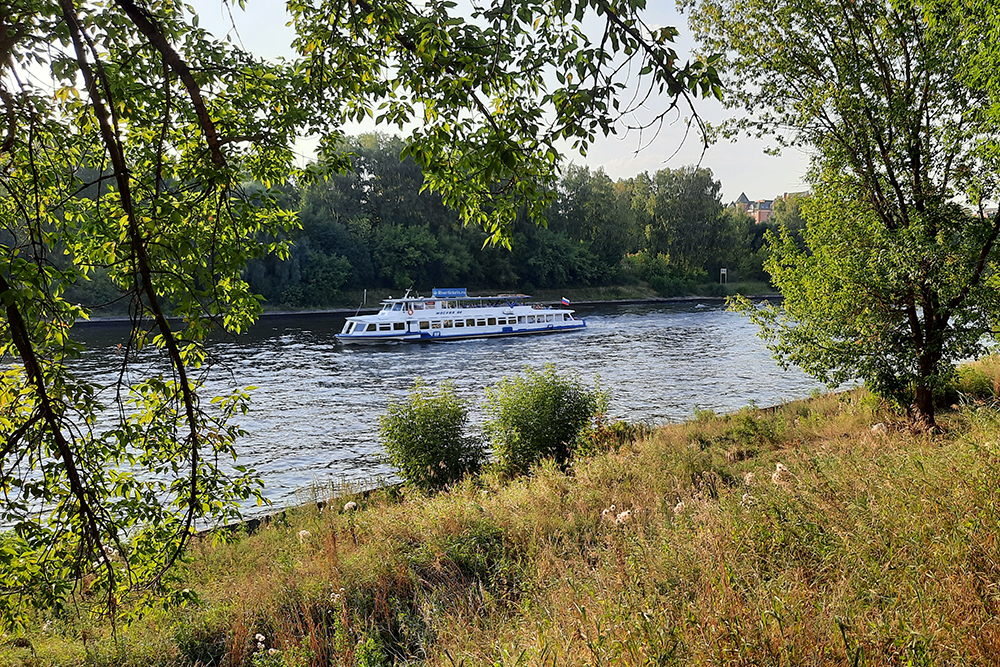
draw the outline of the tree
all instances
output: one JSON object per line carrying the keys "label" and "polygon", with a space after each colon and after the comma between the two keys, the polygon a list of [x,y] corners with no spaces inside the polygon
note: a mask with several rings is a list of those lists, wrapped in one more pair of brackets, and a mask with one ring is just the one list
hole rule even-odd
{"label": "tree", "polygon": [[[964,75],[976,44],[965,31],[960,8],[908,0],[810,0],[803,2],[752,0],[708,0],[699,4],[692,20],[703,43],[711,50],[724,50],[729,106],[747,107],[748,115],[729,125],[728,132],[751,131],[776,137],[780,145],[806,146],[815,153],[810,177],[815,193],[805,206],[807,250],[802,251],[788,234],[770,238],[773,254],[766,267],[785,296],[783,308],[754,309],[744,301],[740,305],[760,326],[775,355],[830,383],[861,377],[875,391],[908,405],[914,420],[934,426],[933,391],[950,375],[955,360],[978,354],[999,308],[995,268],[1000,221],[982,216],[983,203],[995,191],[996,161],[982,147],[997,136],[982,120],[988,96]],[[958,196],[978,210],[974,215],[952,202]]]}
{"label": "tree", "polygon": [[[241,432],[229,419],[246,408],[248,394],[240,389],[207,402],[200,399],[199,374],[207,359],[200,343],[213,327],[237,333],[253,322],[261,306],[242,276],[248,259],[287,255],[287,239],[297,223],[273,188],[291,177],[300,185],[350,164],[331,150],[322,168],[294,169],[291,146],[297,133],[324,133],[334,147],[343,120],[368,116],[399,125],[424,117],[404,148],[446,202],[502,240],[518,207],[539,213],[551,198],[547,183],[561,156],[554,143],[565,138],[584,150],[598,132],[609,132],[631,107],[618,101],[628,72],[638,72],[639,104],[653,94],[665,94],[664,112],[689,103],[694,94],[718,94],[717,78],[708,62],[678,65],[671,28],[650,29],[641,21],[642,0],[519,0],[485,8],[474,5],[467,20],[453,14],[453,4],[335,0],[288,3],[299,35],[300,61],[268,63],[204,33],[189,7],[159,0],[10,0],[0,14],[0,251],[0,355],[19,364],[0,374],[0,525],[13,527],[0,537],[0,614],[4,625],[17,623],[26,602],[58,606],[81,578],[95,576],[89,590],[103,593],[111,614],[126,595],[157,595],[165,589],[164,575],[198,526],[231,520],[260,483],[252,470],[225,465]],[[104,388],[73,372],[68,362],[80,350],[72,326],[88,312],[64,299],[67,288],[99,272],[105,273],[129,302],[132,324],[116,387]],[[580,25],[589,12],[605,25],[600,44],[590,42]],[[146,354],[160,357],[163,370],[149,370]],[[328,268],[339,276],[346,267],[339,260]]]}
{"label": "tree", "polygon": [[645,173],[636,177],[635,205],[645,210],[648,216],[646,231],[647,250],[653,255],[661,254],[670,258],[670,263],[691,276],[704,271],[713,249],[719,245],[724,228],[723,209],[720,198],[721,182],[714,180],[711,169],[690,166],[677,169],[661,169],[652,177]]}

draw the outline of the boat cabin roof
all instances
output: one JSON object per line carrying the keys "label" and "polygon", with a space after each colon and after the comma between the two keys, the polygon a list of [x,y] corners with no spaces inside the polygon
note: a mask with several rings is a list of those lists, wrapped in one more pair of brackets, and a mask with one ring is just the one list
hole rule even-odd
{"label": "boat cabin roof", "polygon": [[431,297],[423,297],[416,295],[410,296],[408,292],[404,297],[398,298],[388,297],[380,302],[385,305],[390,306],[401,303],[434,303],[438,301],[461,301],[466,303],[473,302],[499,306],[506,305],[512,307],[532,297],[524,294],[502,294],[487,296],[468,296],[464,287],[455,289],[434,289]]}

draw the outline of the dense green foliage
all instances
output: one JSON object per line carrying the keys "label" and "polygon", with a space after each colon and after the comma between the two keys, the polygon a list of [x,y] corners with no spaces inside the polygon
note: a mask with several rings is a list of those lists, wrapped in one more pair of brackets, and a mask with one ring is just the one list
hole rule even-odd
{"label": "dense green foliage", "polygon": [[[243,274],[252,291],[265,297],[267,306],[277,308],[325,307],[349,302],[346,296],[367,288],[391,292],[412,287],[426,291],[435,286],[462,285],[481,290],[524,291],[646,283],[663,297],[693,294],[697,286],[718,283],[720,268],[728,268],[729,281],[765,281],[763,238],[766,231],[785,223],[798,230],[798,202],[790,202],[786,221],[784,201],[778,200],[776,223],[757,224],[736,209],[723,207],[721,185],[707,168],[684,167],[613,181],[602,172],[570,164],[559,178],[552,203],[545,210],[546,226],[540,227],[521,214],[511,226],[511,249],[486,244],[489,235],[481,229],[463,225],[458,213],[445,206],[440,195],[423,189],[424,175],[411,158],[399,159],[405,145],[402,138],[368,134],[343,140],[338,149],[350,155],[352,171],[308,184],[285,183],[272,191],[283,208],[297,211],[301,227],[274,238],[289,243],[287,255],[251,258]],[[124,305],[106,273],[97,272],[91,280],[69,286],[72,300],[110,312]]]}
{"label": "dense green foliage", "polygon": [[455,393],[453,385],[446,382],[436,389],[431,389],[418,379],[404,401],[390,401],[386,414],[379,416],[379,439],[388,454],[390,460],[406,483],[426,491],[439,490],[458,481],[465,475],[477,472],[483,464],[485,453],[482,442],[467,433],[468,413],[465,404]]}
{"label": "dense green foliage", "polygon": [[[100,593],[111,615],[130,594],[152,598],[170,589],[166,575],[199,524],[229,521],[257,490],[256,475],[231,463],[240,431],[229,419],[246,408],[248,396],[240,387],[216,399],[201,395],[199,381],[206,359],[200,342],[214,329],[245,331],[261,310],[246,276],[246,264],[287,259],[299,225],[282,183],[290,179],[300,189],[351,166],[339,148],[342,123],[371,116],[381,124],[414,128],[393,159],[412,157],[430,191],[496,242],[507,242],[518,210],[534,218],[552,202],[553,173],[562,160],[561,141],[585,151],[598,133],[610,133],[641,104],[633,89],[655,92],[663,113],[690,108],[694,96],[720,94],[711,61],[680,62],[671,44],[677,30],[645,26],[642,0],[514,0],[495,6],[466,5],[462,15],[451,2],[332,0],[287,3],[297,35],[295,60],[268,63],[201,30],[193,9],[169,0],[11,0],[0,11],[0,355],[0,494],[0,525],[13,527],[0,544],[0,627],[27,622],[19,612],[31,599],[57,607],[76,595]],[[109,388],[73,371],[68,363],[80,350],[72,326],[90,313],[74,299],[91,276],[100,281],[98,302],[118,294],[133,321],[116,382]],[[376,267],[383,280],[401,283],[418,278],[410,255],[416,247],[422,260],[437,242],[415,219],[410,225],[381,230],[373,216],[371,246],[393,263]],[[298,263],[309,267],[306,279],[285,285],[295,300],[321,302],[364,264],[324,250],[318,233],[315,247],[296,245]],[[292,142],[304,133],[326,137],[322,163],[298,170],[293,161]],[[596,45],[581,27],[588,21],[603,25],[603,39]]]}
{"label": "dense green foliage", "polygon": [[788,1],[752,0],[707,0],[699,3],[692,22],[710,51],[724,51],[730,105],[750,112],[728,125],[728,131],[774,135],[781,144],[811,147],[813,195],[802,210],[808,226],[803,237],[771,236],[774,253],[765,267],[785,297],[784,306],[759,309],[744,301],[738,306],[762,326],[762,334],[778,357],[832,384],[858,377],[880,394],[907,406],[915,420],[934,426],[934,393],[947,382],[956,361],[979,355],[1000,314],[1000,275],[997,270],[1000,217],[983,215],[986,202],[996,197],[1000,165],[995,101],[1000,100],[996,52],[981,32],[992,3],[961,5],[931,0]]}
{"label": "dense green foliage", "polygon": [[399,290],[447,285],[513,291],[628,284],[644,280],[664,297],[691,293],[695,284],[718,281],[719,268],[728,268],[732,280],[764,280],[761,246],[765,225],[754,225],[750,218],[722,205],[719,183],[706,168],[667,169],[614,182],[605,173],[571,165],[563,171],[552,203],[545,211],[547,226],[539,227],[522,215],[512,222],[511,249],[483,245],[489,236],[481,229],[464,226],[458,213],[446,207],[439,196],[423,189],[424,176],[410,157],[400,161],[403,140],[379,135],[365,135],[345,141],[341,147],[352,155],[353,171],[301,188],[286,186],[286,205],[299,207],[302,230],[294,234],[288,259],[272,258],[250,261],[246,274],[249,284],[272,305],[293,308],[326,306],[343,301],[340,291],[367,288]]}
{"label": "dense green foliage", "polygon": [[495,458],[499,468],[509,474],[525,472],[540,461],[549,458],[562,465],[569,461],[583,431],[607,410],[608,395],[597,387],[588,389],[575,377],[557,372],[554,365],[548,363],[541,371],[526,368],[522,374],[503,378],[498,384],[488,388],[486,396],[486,410],[488,417],[484,427],[492,445]]}

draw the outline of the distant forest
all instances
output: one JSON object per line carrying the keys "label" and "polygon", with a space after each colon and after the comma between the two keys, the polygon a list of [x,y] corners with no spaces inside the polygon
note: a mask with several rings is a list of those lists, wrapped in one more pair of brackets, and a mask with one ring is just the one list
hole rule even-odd
{"label": "distant forest", "polygon": [[[721,184],[708,169],[689,166],[613,181],[603,172],[572,165],[564,170],[543,226],[522,217],[514,225],[511,249],[483,246],[487,235],[480,229],[465,226],[434,192],[422,191],[423,175],[412,159],[400,160],[403,140],[378,133],[349,138],[346,147],[353,156],[353,171],[304,188],[287,183],[280,188],[286,208],[299,211],[302,228],[293,234],[290,257],[251,261],[244,274],[254,292],[263,295],[269,308],[318,308],[345,303],[345,292],[365,289],[429,291],[433,286],[466,286],[473,290],[521,291],[638,284],[644,282],[663,297],[691,293],[695,286],[718,282],[721,267],[728,270],[728,281],[768,281],[763,269],[765,231],[783,224],[793,230],[804,228],[798,201],[775,201],[776,216],[767,224],[757,224],[746,214],[721,202]],[[99,269],[90,282],[77,286],[70,298],[91,307],[114,301],[117,292]]]}

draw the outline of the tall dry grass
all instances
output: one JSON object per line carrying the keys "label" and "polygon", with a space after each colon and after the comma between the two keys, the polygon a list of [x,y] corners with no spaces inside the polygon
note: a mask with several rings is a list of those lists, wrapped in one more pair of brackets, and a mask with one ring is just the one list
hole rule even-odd
{"label": "tall dry grass", "polygon": [[[342,495],[320,511],[313,503],[256,532],[221,544],[206,540],[198,545],[180,583],[199,592],[203,603],[177,613],[154,615],[122,632],[137,665],[144,654],[152,664],[285,665],[588,665],[707,664],[730,665],[990,665],[1000,656],[1000,553],[997,542],[1000,499],[1000,419],[994,407],[971,404],[941,417],[942,434],[911,433],[868,394],[858,391],[726,416],[703,413],[687,424],[637,432],[637,440],[617,440],[609,450],[578,459],[567,470],[548,463],[513,481],[488,472],[431,497],[413,491]],[[73,663],[74,629],[37,638],[34,657],[21,648],[4,651],[0,664],[115,664],[110,640],[92,639],[84,662]]]}

